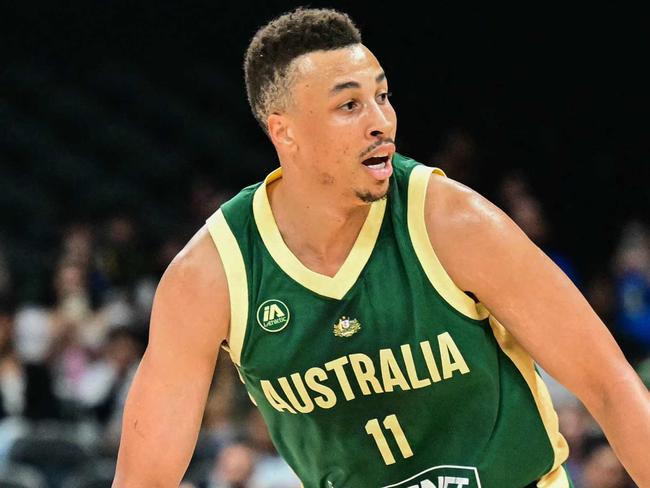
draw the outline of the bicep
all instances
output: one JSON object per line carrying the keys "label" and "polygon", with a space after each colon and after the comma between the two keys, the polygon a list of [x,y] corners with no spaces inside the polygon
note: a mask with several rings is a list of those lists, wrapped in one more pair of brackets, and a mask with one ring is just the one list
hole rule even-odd
{"label": "bicep", "polygon": [[527,238],[519,228],[506,228],[501,238],[500,249],[490,253],[491,261],[482,265],[483,279],[473,283],[478,298],[543,368],[556,378],[586,403],[595,402],[603,391],[606,382],[622,377],[621,373],[628,367],[621,352],[607,328],[578,289],[553,261]]}
{"label": "bicep", "polygon": [[[116,482],[124,482],[126,486],[131,486],[131,481],[141,480],[144,486],[178,486],[190,460],[196,440],[210,383],[210,377],[182,367],[183,361],[178,362],[182,366],[164,377],[162,372],[168,369],[162,366],[154,354],[145,353],[135,377],[125,405],[118,463],[116,474]],[[156,480],[164,480],[164,484],[158,485]]]}
{"label": "bicep", "polygon": [[629,374],[630,368],[609,331],[573,283],[523,232],[516,224],[499,209],[481,196],[467,189],[462,189],[444,204],[453,216],[441,225],[431,224],[437,231],[431,233],[432,242],[443,264],[460,289],[473,292],[478,298],[540,365],[586,403],[598,402],[607,382],[614,381]]}
{"label": "bicep", "polygon": [[151,317],[149,343],[135,376],[125,405],[115,486],[177,486],[186,470],[196,443],[220,345],[227,331],[228,307],[220,270],[216,266],[213,270],[200,269],[192,263],[176,263],[170,265],[157,290]]}

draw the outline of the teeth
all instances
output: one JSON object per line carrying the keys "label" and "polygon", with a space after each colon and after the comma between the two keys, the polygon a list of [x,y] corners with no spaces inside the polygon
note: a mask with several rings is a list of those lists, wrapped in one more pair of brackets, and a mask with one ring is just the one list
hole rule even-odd
{"label": "teeth", "polygon": [[384,162],[381,163],[373,165],[368,165],[367,167],[371,169],[384,169],[386,165],[386,163]]}

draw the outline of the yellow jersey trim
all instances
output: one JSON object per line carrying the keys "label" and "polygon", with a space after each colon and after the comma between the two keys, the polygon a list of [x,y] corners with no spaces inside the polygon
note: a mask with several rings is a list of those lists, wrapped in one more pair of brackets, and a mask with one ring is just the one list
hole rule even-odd
{"label": "yellow jersey trim", "polygon": [[509,332],[498,321],[494,316],[490,315],[489,320],[494,336],[502,350],[514,364],[520,372],[527,384],[533,397],[553,450],[554,454],[554,461],[550,471],[537,482],[537,488],[569,488],[568,478],[562,466],[568,457],[569,451],[567,443],[559,430],[558,418],[553,406],[551,398],[547,388],[542,379],[536,371],[534,361]]}
{"label": "yellow jersey trim", "polygon": [[559,466],[540,479],[537,484],[537,488],[570,488],[568,476],[563,466]]}
{"label": "yellow jersey trim", "polygon": [[441,169],[418,165],[412,171],[409,179],[407,219],[410,238],[416,254],[431,284],[446,302],[465,316],[477,320],[485,319],[488,315],[483,307],[477,307],[476,303],[454,283],[440,262],[433,248],[427,232],[425,218],[425,203],[428,185],[432,172],[443,176],[447,176]]}
{"label": "yellow jersey trim", "polygon": [[332,277],[315,272],[306,267],[289,249],[283,239],[278,228],[270,205],[266,188],[268,184],[282,177],[282,169],[278,168],[268,175],[262,185],[256,190],[253,200],[253,212],[256,224],[263,242],[273,259],[284,272],[294,280],[306,288],[320,295],[340,300],[354,285],[370,257],[377,239],[385,212],[386,198],[372,203],[365,221],[350,252],[336,275]]}
{"label": "yellow jersey trim", "polygon": [[228,286],[230,303],[230,324],[226,350],[230,352],[230,356],[235,364],[240,365],[241,353],[247,325],[248,313],[248,291],[246,271],[242,254],[235,237],[223,215],[222,211],[218,210],[206,221],[208,230],[220,255],[226,276]]}

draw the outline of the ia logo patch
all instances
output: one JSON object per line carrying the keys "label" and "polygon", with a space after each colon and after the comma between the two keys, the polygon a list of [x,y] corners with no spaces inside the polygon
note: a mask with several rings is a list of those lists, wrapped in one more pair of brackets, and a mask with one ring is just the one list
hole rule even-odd
{"label": "ia logo patch", "polygon": [[278,332],[284,329],[288,325],[290,318],[290,312],[287,306],[281,300],[271,299],[262,303],[257,310],[257,322],[262,328],[268,332]]}
{"label": "ia logo patch", "polygon": [[473,467],[446,465],[433,467],[395,484],[385,486],[382,488],[481,488],[481,484],[479,478],[477,469]]}

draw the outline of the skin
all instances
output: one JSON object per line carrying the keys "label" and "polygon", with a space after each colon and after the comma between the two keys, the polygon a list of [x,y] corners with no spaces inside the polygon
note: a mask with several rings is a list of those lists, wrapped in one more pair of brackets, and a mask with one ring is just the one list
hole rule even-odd
{"label": "skin", "polygon": [[[450,179],[432,175],[428,188],[425,215],[430,240],[445,269],[460,288],[474,293],[542,366],[578,396],[600,423],[623,464],[641,487],[650,486],[650,466],[646,461],[646,447],[650,442],[650,397],[605,327],[570,280],[545,256],[503,212],[472,190]],[[293,87],[293,105],[286,111],[269,115],[267,127],[283,168],[283,177],[268,187],[271,206],[281,234],[290,250],[311,270],[332,277],[345,260],[370,209],[366,200],[381,198],[388,189],[388,180],[378,180],[360,163],[374,147],[396,137],[396,118],[394,109],[382,94],[388,91],[386,79],[377,80],[383,69],[366,46],[356,45],[350,48],[307,54],[296,60],[299,75]],[[229,313],[228,289],[221,260],[205,228],[201,229],[169,266],[157,290],[150,327],[150,341],[125,404],[121,445],[113,488],[178,487],[194,449],[219,347],[228,336]],[[334,85],[350,82],[358,85],[328,97]]]}
{"label": "skin", "polygon": [[[284,176],[268,187],[270,203],[283,238],[289,247],[307,267],[322,274],[333,276],[346,258],[369,211],[365,196],[373,200],[383,197],[388,191],[389,180],[377,181],[361,163],[381,142],[394,141],[397,123],[395,111],[386,95],[388,91],[387,79],[377,80],[384,71],[375,57],[365,46],[357,45],[351,48],[325,52],[315,52],[302,56],[295,61],[299,75],[292,92],[294,102],[287,112],[272,114],[268,120],[269,133],[280,158]],[[339,91],[331,96],[331,87],[348,82],[357,83],[359,87]],[[394,144],[384,145],[394,152]]]}
{"label": "skin", "polygon": [[452,279],[461,289],[473,292],[478,298],[541,366],[579,398],[602,428],[618,457],[640,487],[650,487],[650,465],[647,461],[647,446],[650,441],[650,394],[627,361],[607,328],[571,281],[523,232],[507,215],[476,192],[453,180],[433,175],[429,181],[425,212],[428,234],[438,257]]}

